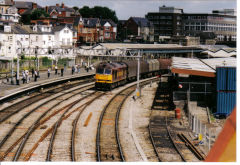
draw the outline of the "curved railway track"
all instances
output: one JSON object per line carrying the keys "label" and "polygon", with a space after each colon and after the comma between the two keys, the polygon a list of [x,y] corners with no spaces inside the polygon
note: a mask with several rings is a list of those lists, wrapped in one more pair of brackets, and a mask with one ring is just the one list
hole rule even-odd
{"label": "curved railway track", "polygon": [[67,83],[63,85],[60,85],[60,87],[54,87],[54,89],[47,90],[47,91],[42,93],[36,94],[33,96],[20,101],[7,107],[0,110],[0,124],[13,115],[19,112],[23,109],[31,105],[40,100],[48,97],[52,95],[63,91],[77,86],[80,85],[87,83],[92,81],[94,79],[89,79],[85,80],[82,80],[77,82],[71,83]]}
{"label": "curved railway track", "polygon": [[[119,114],[122,106],[127,98],[131,93],[135,91],[136,87],[136,85],[132,85],[116,94],[108,103],[103,110],[100,116],[97,131],[96,143],[97,161],[125,161],[124,154],[123,154],[120,142],[118,128]],[[146,81],[141,83],[141,85],[144,85],[148,83],[153,80],[148,80]]]}
{"label": "curved railway track", "polygon": [[68,111],[72,108],[79,102],[89,97],[90,95],[84,97],[72,103],[64,112],[55,124],[54,124],[52,133],[51,138],[48,149],[47,158],[46,156],[46,161],[51,161],[53,147],[57,132],[57,128],[59,127],[63,120],[68,118],[73,112],[79,111],[78,115],[76,117],[72,123],[73,127],[71,133],[72,131],[71,138],[71,146],[68,148],[70,148],[71,158],[72,161],[75,161],[75,139],[76,125],[81,114],[85,109],[85,108],[98,98],[102,96],[104,93],[100,92],[102,93],[98,92],[97,95],[95,91],[94,93],[90,94],[92,95],[94,94],[97,96],[95,97],[89,101],[81,105],[73,110],[72,111],[72,112],[67,115],[66,115]]}
{"label": "curved railway track", "polygon": [[[18,159],[19,155],[18,153],[21,153],[26,141],[33,131],[40,125],[42,118],[48,114],[52,109],[58,106],[61,101],[58,101],[58,102],[51,106],[34,122],[23,135],[19,138],[5,151],[3,155],[0,156],[0,160],[2,161],[20,142],[23,138],[24,139],[17,150],[17,152],[13,160],[15,161]],[[16,129],[29,115],[35,111],[40,107],[63,96],[67,94],[72,93],[71,95],[67,100],[93,87],[94,86],[92,82],[90,85],[71,90],[69,92],[65,92],[57,96],[50,99],[39,105],[27,113],[22,117],[16,123],[8,132],[1,141],[0,146],[2,147],[11,136]],[[78,91],[80,92],[74,93],[74,91]],[[62,88],[66,89],[65,87]],[[63,109],[66,108],[65,106]],[[61,91],[63,91],[62,89]]]}

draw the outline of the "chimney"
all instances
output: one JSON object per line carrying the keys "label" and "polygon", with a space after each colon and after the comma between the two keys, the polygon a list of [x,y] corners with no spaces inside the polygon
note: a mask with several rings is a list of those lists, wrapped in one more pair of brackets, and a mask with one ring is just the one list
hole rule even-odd
{"label": "chimney", "polygon": [[47,5],[45,8],[46,13],[48,13],[48,9],[49,9]]}
{"label": "chimney", "polygon": [[59,4],[56,4],[57,7],[59,7]]}
{"label": "chimney", "polygon": [[37,4],[36,3],[32,3],[32,9],[36,9],[37,8]]}
{"label": "chimney", "polygon": [[64,8],[65,7],[64,3],[62,3],[61,8]]}

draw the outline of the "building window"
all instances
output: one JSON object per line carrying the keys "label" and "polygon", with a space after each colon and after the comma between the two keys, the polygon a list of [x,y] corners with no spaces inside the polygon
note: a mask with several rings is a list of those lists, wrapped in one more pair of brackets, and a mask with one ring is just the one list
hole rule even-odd
{"label": "building window", "polygon": [[28,41],[28,38],[25,38],[26,41]]}
{"label": "building window", "polygon": [[69,30],[64,30],[64,33],[69,33]]}
{"label": "building window", "polygon": [[105,27],[105,30],[110,30],[110,27]]}
{"label": "building window", "polygon": [[12,41],[12,36],[8,36],[8,40],[11,41]]}
{"label": "building window", "polygon": [[36,36],[36,41],[38,41],[38,36]]}
{"label": "building window", "polygon": [[110,33],[109,32],[105,32],[105,38],[109,38],[110,37]]}
{"label": "building window", "polygon": [[51,41],[51,36],[48,36],[49,41]]}

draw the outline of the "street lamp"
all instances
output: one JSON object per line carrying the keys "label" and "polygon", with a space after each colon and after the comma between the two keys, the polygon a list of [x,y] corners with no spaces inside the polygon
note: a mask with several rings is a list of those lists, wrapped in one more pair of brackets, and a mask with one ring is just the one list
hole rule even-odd
{"label": "street lamp", "polygon": [[39,71],[39,61],[37,53],[38,55],[38,46],[36,46],[35,51],[36,64],[35,64],[38,71]]}

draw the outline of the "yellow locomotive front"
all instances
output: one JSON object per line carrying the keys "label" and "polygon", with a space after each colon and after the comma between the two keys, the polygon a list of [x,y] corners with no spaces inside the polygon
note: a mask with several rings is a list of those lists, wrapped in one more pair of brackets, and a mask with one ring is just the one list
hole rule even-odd
{"label": "yellow locomotive front", "polygon": [[98,68],[96,71],[95,80],[96,78],[96,83],[112,83],[112,73],[111,69],[102,69]]}
{"label": "yellow locomotive front", "polygon": [[98,89],[111,89],[121,84],[123,84],[124,81],[125,83],[126,77],[126,65],[122,63],[116,62],[111,63],[103,62],[97,66],[96,71],[95,79],[96,79],[95,83],[95,87]]}

